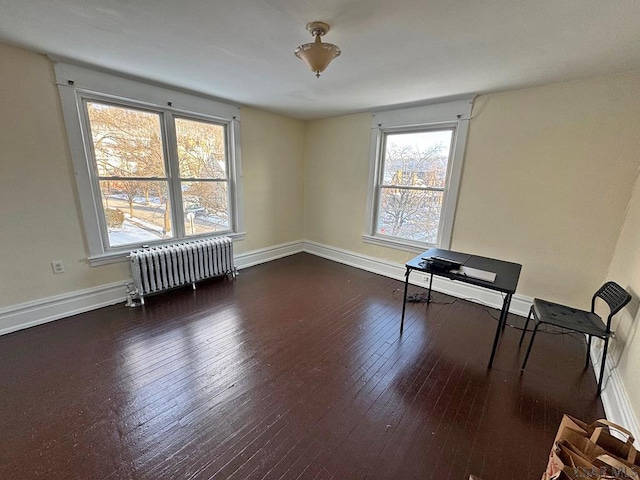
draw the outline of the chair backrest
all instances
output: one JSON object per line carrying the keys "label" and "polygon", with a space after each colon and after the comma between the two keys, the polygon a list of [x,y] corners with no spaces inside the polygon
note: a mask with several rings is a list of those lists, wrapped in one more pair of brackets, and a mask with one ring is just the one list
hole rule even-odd
{"label": "chair backrest", "polygon": [[594,313],[596,298],[600,298],[608,304],[610,311],[607,323],[607,329],[610,329],[611,318],[626,305],[630,301],[632,297],[627,291],[614,282],[610,281],[604,284],[594,295],[592,299],[591,310]]}

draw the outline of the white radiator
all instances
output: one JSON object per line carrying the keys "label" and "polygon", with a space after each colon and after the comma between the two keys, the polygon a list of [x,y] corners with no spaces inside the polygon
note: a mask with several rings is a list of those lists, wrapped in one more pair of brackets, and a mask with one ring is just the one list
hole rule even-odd
{"label": "white radiator", "polygon": [[237,270],[234,264],[232,240],[228,237],[220,237],[212,239],[200,240],[180,244],[139,249],[131,252],[130,257],[131,272],[133,277],[135,291],[129,294],[130,301],[128,305],[132,305],[131,295],[139,298],[140,304],[144,304],[144,296],[150,294],[189,284],[195,289],[195,283],[202,280],[217,276],[228,275],[235,277]]}

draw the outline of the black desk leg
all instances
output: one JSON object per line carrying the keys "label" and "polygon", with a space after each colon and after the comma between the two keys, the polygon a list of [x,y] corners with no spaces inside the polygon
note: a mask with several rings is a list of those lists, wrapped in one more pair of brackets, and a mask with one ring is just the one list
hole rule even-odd
{"label": "black desk leg", "polygon": [[429,288],[428,291],[427,304],[430,304],[431,300],[432,283],[433,279],[433,273],[431,273],[430,276]]}
{"label": "black desk leg", "polygon": [[512,299],[512,295],[508,294],[510,295],[507,295],[505,300],[506,302],[506,306],[503,306],[503,310],[501,313],[502,332],[504,332],[507,323],[507,319],[510,307],[511,299]]}
{"label": "black desk leg", "polygon": [[493,344],[492,351],[488,366],[488,369],[491,369],[496,351],[500,335],[503,328],[503,323],[506,324],[506,320],[508,312],[509,305],[511,300],[511,294],[507,294],[504,299],[503,306],[501,313],[500,318],[497,324],[496,331]]}
{"label": "black desk leg", "polygon": [[407,297],[408,285],[409,277],[411,270],[411,268],[407,267],[405,275],[405,284],[404,288],[403,305],[401,321],[400,333],[402,336],[403,330],[405,313]]}

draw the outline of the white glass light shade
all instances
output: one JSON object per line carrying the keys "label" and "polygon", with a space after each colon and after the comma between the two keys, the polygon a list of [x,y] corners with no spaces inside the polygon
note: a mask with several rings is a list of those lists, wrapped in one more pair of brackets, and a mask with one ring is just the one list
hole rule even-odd
{"label": "white glass light shade", "polygon": [[321,72],[325,70],[332,60],[341,54],[340,48],[333,44],[321,42],[321,37],[326,31],[316,30],[311,33],[315,35],[315,42],[304,44],[297,47],[294,53],[297,57],[304,61],[312,71],[316,73],[316,77],[319,77]]}

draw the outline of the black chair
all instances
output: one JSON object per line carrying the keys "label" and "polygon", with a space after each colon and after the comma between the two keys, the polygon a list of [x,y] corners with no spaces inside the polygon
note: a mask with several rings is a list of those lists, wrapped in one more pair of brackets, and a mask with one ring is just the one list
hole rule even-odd
{"label": "black chair", "polygon": [[[521,346],[530,320],[532,316],[535,324],[529,345],[520,372],[524,372],[536,333],[540,324],[549,324],[588,335],[585,369],[588,368],[592,335],[604,339],[604,345],[597,391],[599,395],[601,390],[609,339],[611,334],[611,318],[631,300],[631,295],[614,282],[607,282],[593,295],[590,312],[581,310],[535,298],[522,333],[519,344]],[[605,326],[601,317],[594,313],[596,298],[600,298],[606,302],[609,308],[610,312]]]}

